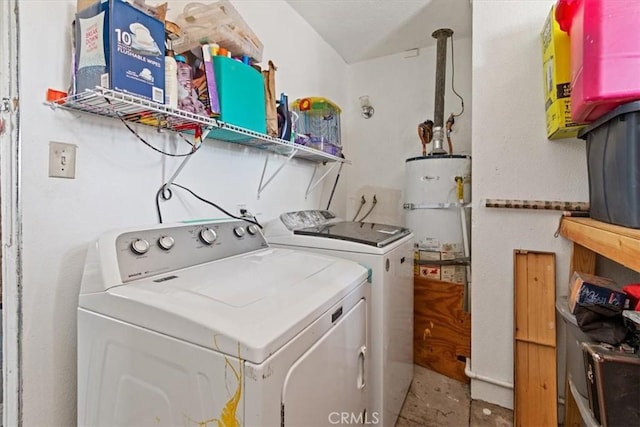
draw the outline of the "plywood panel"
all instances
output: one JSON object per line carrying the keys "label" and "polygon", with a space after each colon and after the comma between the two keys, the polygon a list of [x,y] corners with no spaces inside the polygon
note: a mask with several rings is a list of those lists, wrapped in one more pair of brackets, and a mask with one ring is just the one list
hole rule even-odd
{"label": "plywood panel", "polygon": [[433,370],[454,379],[464,382],[470,382],[464,373],[465,359],[471,355],[471,314],[463,310],[464,292],[464,285],[415,277],[414,284],[414,362],[419,365]]}
{"label": "plywood panel", "polygon": [[557,426],[557,378],[556,355],[555,300],[555,255],[552,253],[516,250],[514,258],[514,358],[514,420],[516,426]]}

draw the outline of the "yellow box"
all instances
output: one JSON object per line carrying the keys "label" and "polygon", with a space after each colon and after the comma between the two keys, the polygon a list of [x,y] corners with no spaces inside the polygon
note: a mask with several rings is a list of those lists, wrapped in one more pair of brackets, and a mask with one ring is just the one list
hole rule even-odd
{"label": "yellow box", "polygon": [[570,91],[571,79],[570,56],[570,43],[568,34],[561,30],[555,18],[555,4],[546,19],[543,30],[541,34],[543,51],[543,74],[544,82],[547,138],[552,139],[570,138],[576,136],[578,132],[584,126],[571,121],[571,110]]}

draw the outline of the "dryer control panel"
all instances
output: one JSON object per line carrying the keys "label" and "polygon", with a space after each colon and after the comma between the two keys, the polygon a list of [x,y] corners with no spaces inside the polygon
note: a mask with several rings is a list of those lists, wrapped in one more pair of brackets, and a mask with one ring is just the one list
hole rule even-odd
{"label": "dryer control panel", "polygon": [[125,232],[116,237],[116,255],[122,283],[161,274],[269,247],[257,224],[235,219],[234,221],[201,222],[174,226],[161,226],[149,229]]}

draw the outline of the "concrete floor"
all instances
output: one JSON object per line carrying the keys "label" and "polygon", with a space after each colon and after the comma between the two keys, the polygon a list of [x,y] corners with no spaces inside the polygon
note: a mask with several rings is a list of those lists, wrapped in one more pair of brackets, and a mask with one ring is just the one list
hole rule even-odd
{"label": "concrete floor", "polygon": [[469,386],[425,368],[415,365],[414,370],[414,379],[395,427],[459,427],[463,426],[482,427],[500,427],[513,426],[513,414],[511,410],[477,400],[471,400]]}

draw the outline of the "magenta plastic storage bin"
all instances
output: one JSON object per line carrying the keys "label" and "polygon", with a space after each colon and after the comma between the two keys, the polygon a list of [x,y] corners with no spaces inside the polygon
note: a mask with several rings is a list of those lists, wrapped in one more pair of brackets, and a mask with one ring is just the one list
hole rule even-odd
{"label": "magenta plastic storage bin", "polygon": [[604,0],[559,0],[556,11],[556,18],[561,28],[569,33],[571,49],[571,96],[572,120],[578,123],[591,123],[617,106],[629,102],[640,99],[640,1]]}

